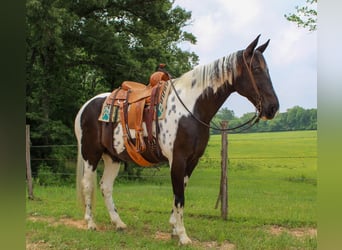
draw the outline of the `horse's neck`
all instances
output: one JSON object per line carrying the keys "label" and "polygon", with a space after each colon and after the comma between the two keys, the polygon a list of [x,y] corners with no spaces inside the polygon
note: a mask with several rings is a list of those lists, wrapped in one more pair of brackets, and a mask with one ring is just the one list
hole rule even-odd
{"label": "horse's neck", "polygon": [[230,85],[223,85],[215,92],[209,88],[204,95],[200,96],[196,101],[196,105],[195,106],[194,111],[201,120],[207,123],[209,123],[230,95],[234,91]]}
{"label": "horse's neck", "polygon": [[217,60],[210,64],[198,67],[182,76],[179,80],[183,86],[181,87],[187,92],[183,95],[189,108],[200,118],[206,122],[210,121],[232,92],[234,92],[233,84],[234,78],[234,74],[236,70],[236,52],[230,55]]}

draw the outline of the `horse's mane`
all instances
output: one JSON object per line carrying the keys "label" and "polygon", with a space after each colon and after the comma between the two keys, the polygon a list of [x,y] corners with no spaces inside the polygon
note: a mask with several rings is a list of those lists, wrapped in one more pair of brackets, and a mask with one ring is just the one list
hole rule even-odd
{"label": "horse's mane", "polygon": [[236,66],[237,62],[236,57],[237,59],[237,54],[235,51],[234,53],[216,60],[209,64],[196,66],[194,69],[186,73],[180,77],[180,80],[186,78],[187,82],[191,85],[186,87],[194,88],[198,88],[203,91],[209,88],[212,88],[214,92],[225,83],[233,84],[233,79],[236,74],[237,67]]}

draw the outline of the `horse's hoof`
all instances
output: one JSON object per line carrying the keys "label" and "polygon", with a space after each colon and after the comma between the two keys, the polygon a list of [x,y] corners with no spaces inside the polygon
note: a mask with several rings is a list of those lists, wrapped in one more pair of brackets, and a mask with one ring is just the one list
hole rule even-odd
{"label": "horse's hoof", "polygon": [[88,225],[88,230],[96,231],[97,229],[97,227],[95,223],[93,222],[89,222]]}
{"label": "horse's hoof", "polygon": [[179,242],[181,246],[182,245],[188,245],[192,243],[191,239],[189,237],[185,236],[181,237]]}
{"label": "horse's hoof", "polygon": [[117,225],[116,228],[117,231],[123,231],[128,227],[124,224],[120,225]]}
{"label": "horse's hoof", "polygon": [[88,224],[88,230],[92,231],[96,231],[97,229],[97,227],[95,226],[89,226]]}

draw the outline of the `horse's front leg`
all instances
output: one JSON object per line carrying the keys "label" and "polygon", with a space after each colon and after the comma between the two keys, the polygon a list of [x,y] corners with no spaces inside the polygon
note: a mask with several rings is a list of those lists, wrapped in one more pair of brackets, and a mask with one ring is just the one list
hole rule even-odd
{"label": "horse's front leg", "polygon": [[172,213],[169,221],[173,228],[172,234],[179,237],[180,244],[184,245],[191,243],[191,239],[187,236],[183,220],[184,207],[185,197],[184,198],[185,181],[188,179],[185,176],[185,165],[181,164],[177,164],[174,162],[171,169],[171,176],[173,188],[174,197],[174,201]]}
{"label": "horse's front leg", "polygon": [[105,166],[104,170],[103,175],[100,182],[101,190],[103,196],[105,201],[106,206],[108,210],[112,223],[114,223],[115,224],[117,229],[124,229],[127,227],[126,225],[121,219],[118,213],[113,200],[112,194],[114,181],[118,174],[120,167],[120,163],[116,162],[113,162],[113,161],[109,155],[105,154],[102,157],[104,161]]}

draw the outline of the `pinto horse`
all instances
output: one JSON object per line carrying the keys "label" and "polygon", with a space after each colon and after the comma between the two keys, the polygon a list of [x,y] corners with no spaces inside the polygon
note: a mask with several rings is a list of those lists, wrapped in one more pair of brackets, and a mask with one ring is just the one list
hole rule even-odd
{"label": "pinto horse", "polygon": [[[180,244],[188,244],[192,242],[187,235],[183,222],[184,196],[185,187],[193,171],[204,152],[209,138],[209,127],[204,125],[209,123],[231,93],[236,92],[248,99],[256,108],[259,118],[266,119],[273,119],[279,108],[278,99],[273,88],[267,65],[263,54],[270,41],[256,48],[260,35],[245,49],[235,52],[208,65],[198,66],[176,79],[171,79],[173,86],[167,98],[166,115],[164,119],[158,121],[159,128],[158,141],[161,151],[160,162],[169,162],[174,198],[172,212],[169,222],[172,226],[172,234],[179,237]],[[77,175],[78,191],[84,203],[85,211],[85,218],[89,229],[96,229],[92,211],[94,189],[97,164],[102,157],[104,164],[104,171],[100,183],[101,190],[110,216],[111,222],[115,224],[117,229],[123,229],[127,226],[121,219],[114,204],[112,194],[114,181],[118,174],[121,162],[132,161],[125,148],[123,136],[123,129],[121,123],[114,124],[113,143],[114,150],[110,152],[101,144],[101,123],[98,119],[103,104],[106,98],[110,93],[104,93],[94,97],[85,103],[77,114],[75,121],[75,132],[78,143],[78,162]],[[149,154],[145,152],[144,156],[149,160]],[[134,138],[134,130],[131,130],[132,135]]]}

